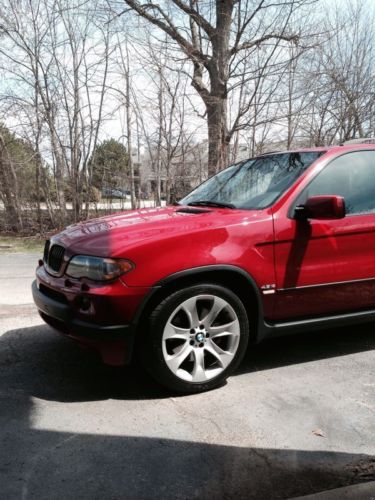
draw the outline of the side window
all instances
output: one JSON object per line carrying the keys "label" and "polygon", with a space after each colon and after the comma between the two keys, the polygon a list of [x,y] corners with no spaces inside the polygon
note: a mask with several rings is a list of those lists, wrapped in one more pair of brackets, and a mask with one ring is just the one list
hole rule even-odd
{"label": "side window", "polygon": [[337,158],[327,165],[322,172],[317,175],[299,196],[294,205],[303,204],[310,196],[325,195],[335,195],[344,197],[346,208],[346,212],[351,215],[358,214],[375,213],[375,151],[359,151],[345,154]]}

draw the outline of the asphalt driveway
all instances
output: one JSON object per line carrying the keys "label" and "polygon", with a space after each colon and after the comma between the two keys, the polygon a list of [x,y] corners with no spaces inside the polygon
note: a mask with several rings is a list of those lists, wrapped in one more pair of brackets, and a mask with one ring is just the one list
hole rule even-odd
{"label": "asphalt driveway", "polygon": [[30,286],[38,256],[27,254],[10,254],[0,256],[0,499],[88,498],[269,499],[289,498],[349,484],[375,479],[375,324],[276,340],[250,349],[238,373],[223,387],[209,393],[174,398],[154,383],[136,367],[114,370],[103,367],[94,355],[79,348],[42,323],[31,302]]}

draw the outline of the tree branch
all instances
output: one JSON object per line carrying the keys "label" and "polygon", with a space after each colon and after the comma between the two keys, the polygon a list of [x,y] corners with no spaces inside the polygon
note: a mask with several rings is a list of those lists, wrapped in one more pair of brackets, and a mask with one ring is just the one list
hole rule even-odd
{"label": "tree branch", "polygon": [[254,40],[246,42],[233,47],[230,52],[231,55],[234,55],[239,52],[246,49],[250,49],[256,46],[258,46],[267,41],[273,39],[278,40],[282,40],[290,42],[297,44],[300,38],[299,35],[286,35],[274,33],[273,34],[269,34]]}
{"label": "tree branch", "polygon": [[[145,4],[141,4],[136,0],[123,0],[142,17],[146,19],[166,33],[174,40],[178,43],[187,56],[194,62],[207,64],[207,57],[180,34],[170,18],[159,5],[151,2]],[[150,10],[158,11],[164,20],[159,19],[150,13]]]}
{"label": "tree branch", "polygon": [[214,33],[214,29],[210,23],[198,12],[190,6],[186,5],[183,1],[179,0],[172,0],[175,5],[176,5],[193,19],[207,34],[210,38],[211,38]]}
{"label": "tree branch", "polygon": [[194,71],[192,81],[192,85],[202,98],[206,104],[206,100],[210,97],[210,93],[203,81],[203,70],[202,65],[198,64],[199,63],[194,63]]}

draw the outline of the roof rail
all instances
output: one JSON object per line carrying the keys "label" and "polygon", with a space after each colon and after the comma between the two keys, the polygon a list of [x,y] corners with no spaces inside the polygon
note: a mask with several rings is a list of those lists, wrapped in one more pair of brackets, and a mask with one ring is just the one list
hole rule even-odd
{"label": "roof rail", "polygon": [[370,137],[372,138],[361,138],[353,139],[343,142],[343,145],[347,145],[364,144],[375,144],[375,137]]}

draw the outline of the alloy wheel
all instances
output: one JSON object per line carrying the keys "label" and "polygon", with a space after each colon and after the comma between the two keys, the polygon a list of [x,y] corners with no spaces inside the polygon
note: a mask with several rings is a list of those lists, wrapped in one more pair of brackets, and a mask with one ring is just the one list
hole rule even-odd
{"label": "alloy wheel", "polygon": [[195,296],[184,301],[176,308],[170,316],[164,328],[162,339],[162,347],[164,359],[169,369],[179,378],[188,382],[199,383],[207,381],[219,375],[227,368],[234,358],[238,348],[240,337],[240,324],[236,313],[231,305],[224,299],[215,295],[207,294]]}

